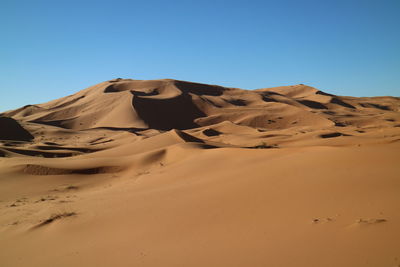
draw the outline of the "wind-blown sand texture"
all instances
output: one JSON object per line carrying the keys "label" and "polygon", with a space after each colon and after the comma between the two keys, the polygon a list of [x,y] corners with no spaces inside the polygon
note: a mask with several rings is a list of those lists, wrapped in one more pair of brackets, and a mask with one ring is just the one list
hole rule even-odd
{"label": "wind-blown sand texture", "polygon": [[125,79],[116,79],[101,83],[72,95],[42,104],[30,105],[0,114],[0,252],[0,266],[230,266],[320,266],[368,266],[385,267],[400,266],[400,97],[349,97],[331,95],[305,85],[299,85],[253,90],[246,90],[167,79],[146,81]]}

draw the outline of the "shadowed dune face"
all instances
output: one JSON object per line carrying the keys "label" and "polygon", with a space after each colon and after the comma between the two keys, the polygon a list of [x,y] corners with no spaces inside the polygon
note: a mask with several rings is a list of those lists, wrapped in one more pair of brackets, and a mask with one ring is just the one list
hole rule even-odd
{"label": "shadowed dune face", "polygon": [[191,93],[197,95],[220,96],[223,94],[226,89],[224,87],[212,85],[194,83],[183,81],[175,81],[174,83],[176,87],[184,92]]}
{"label": "shadowed dune face", "polygon": [[192,101],[192,97],[188,94],[182,94],[169,99],[163,99],[161,100],[153,98],[145,98],[138,95],[134,96],[132,102],[133,107],[141,119],[147,124],[149,128],[160,130],[185,129],[195,128],[199,126],[195,122],[194,124],[195,119],[206,116]]}
{"label": "shadowed dune face", "polygon": [[47,167],[39,165],[28,164],[24,167],[23,171],[24,173],[36,175],[54,175],[77,174],[85,174],[87,175],[105,173],[112,173],[121,171],[122,169],[121,167],[107,166],[89,168],[81,169],[67,169],[57,168]]}
{"label": "shadowed dune face", "polygon": [[107,86],[104,90],[105,93],[114,93],[126,91],[141,90],[148,90],[146,91],[157,89],[155,88],[160,88],[164,86],[169,82],[167,81],[158,80],[152,81],[153,80],[145,81],[136,81],[132,80],[124,81],[126,80],[124,80],[118,81],[112,81],[110,82],[111,84]]}
{"label": "shadowed dune face", "polygon": [[395,266],[399,264],[400,180],[400,97],[347,97],[328,94],[306,85],[298,85],[249,90],[166,79],[145,81],[119,78],[92,86],[75,94],[38,105],[28,105],[18,109],[2,113],[0,119],[0,266],[182,266],[330,266]]}
{"label": "shadowed dune face", "polygon": [[298,102],[308,107],[315,109],[326,109],[328,108],[324,105],[318,102],[309,100],[299,100]]}
{"label": "shadowed dune face", "polygon": [[330,102],[335,104],[340,105],[344,107],[353,109],[355,108],[354,106],[347,103],[343,101],[336,97],[332,97],[331,101]]}
{"label": "shadowed dune face", "polygon": [[15,120],[11,118],[7,117],[0,117],[0,140],[8,140],[27,141],[31,141],[34,137],[26,130]]}

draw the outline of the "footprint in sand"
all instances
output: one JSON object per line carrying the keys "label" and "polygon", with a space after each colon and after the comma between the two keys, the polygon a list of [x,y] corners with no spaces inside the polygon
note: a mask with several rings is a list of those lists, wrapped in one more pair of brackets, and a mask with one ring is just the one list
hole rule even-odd
{"label": "footprint in sand", "polygon": [[327,218],[316,218],[312,219],[312,223],[316,224],[323,223],[333,222],[334,220],[334,219],[330,217],[325,217]]}
{"label": "footprint in sand", "polygon": [[387,222],[387,220],[382,218],[378,218],[380,219],[359,219],[357,222],[357,224],[362,225],[370,225],[379,224]]}

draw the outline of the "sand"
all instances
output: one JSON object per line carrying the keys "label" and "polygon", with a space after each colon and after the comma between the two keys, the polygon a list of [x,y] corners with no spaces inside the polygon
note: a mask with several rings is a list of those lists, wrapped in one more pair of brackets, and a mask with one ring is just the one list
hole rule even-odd
{"label": "sand", "polygon": [[246,90],[167,79],[146,81],[126,79],[116,79],[98,84],[72,95],[42,104],[30,105],[0,114],[0,266],[274,266],[400,266],[400,97],[356,97],[332,95],[303,84],[254,90]]}

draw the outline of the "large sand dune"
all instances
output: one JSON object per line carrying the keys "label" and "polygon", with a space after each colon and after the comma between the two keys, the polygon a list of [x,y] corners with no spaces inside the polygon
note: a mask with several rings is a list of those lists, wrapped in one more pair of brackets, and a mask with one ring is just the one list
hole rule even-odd
{"label": "large sand dune", "polygon": [[0,266],[294,266],[400,266],[400,97],[356,97],[332,95],[302,84],[254,90],[246,90],[167,79],[146,81],[125,79],[116,79],[92,86],[75,94],[42,104],[30,105],[0,114]]}

